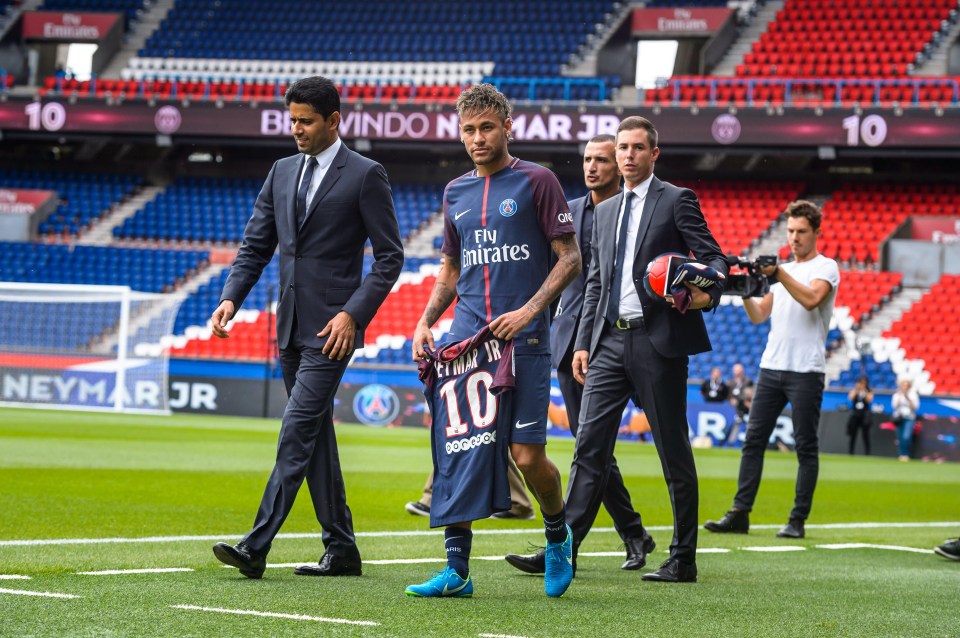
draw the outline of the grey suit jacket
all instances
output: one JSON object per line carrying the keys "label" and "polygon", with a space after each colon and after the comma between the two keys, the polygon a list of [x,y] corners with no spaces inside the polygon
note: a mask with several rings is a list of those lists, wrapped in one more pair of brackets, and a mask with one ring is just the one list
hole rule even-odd
{"label": "grey suit jacket", "polygon": [[[561,294],[556,315],[553,320],[550,333],[552,365],[558,368],[563,358],[574,343],[583,303],[583,295],[587,272],[586,267],[568,285]],[[592,194],[588,193],[585,197],[568,201],[568,205],[573,216],[573,222],[576,235],[580,242],[582,248],[584,212]],[[590,255],[584,255],[589,265]]]}
{"label": "grey suit jacket", "polygon": [[[664,182],[654,176],[645,200],[638,231],[634,267],[631,274],[641,302],[647,331],[655,349],[665,357],[678,357],[710,350],[711,346],[701,310],[689,310],[683,315],[660,299],[652,299],[645,290],[642,280],[647,264],[664,252],[692,253],[698,262],[711,266],[726,275],[730,271],[720,247],[710,232],[693,191]],[[616,254],[617,220],[624,196],[622,192],[597,206],[594,217],[591,260],[584,297],[581,322],[576,339],[576,349],[594,352],[606,321],[604,317],[614,276],[613,270]],[[711,290],[714,308],[718,304],[722,288],[715,285]]]}
{"label": "grey suit jacket", "polygon": [[[363,346],[364,331],[398,278],[403,264],[403,250],[389,182],[382,166],[342,145],[320,184],[301,227],[296,229],[296,197],[305,155],[299,154],[278,160],[270,170],[245,229],[244,238],[221,295],[221,300],[232,300],[238,310],[279,246],[280,262],[277,321],[277,336],[280,349],[289,346],[294,316],[303,344],[320,349],[326,341],[315,336],[342,309],[359,324],[354,347]],[[367,278],[362,277],[364,246],[369,237],[375,260]]]}

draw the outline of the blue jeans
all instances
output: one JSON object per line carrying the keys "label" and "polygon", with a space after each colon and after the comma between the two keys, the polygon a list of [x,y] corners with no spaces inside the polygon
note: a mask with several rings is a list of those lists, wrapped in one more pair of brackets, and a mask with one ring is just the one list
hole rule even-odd
{"label": "blue jeans", "polygon": [[760,484],[765,452],[779,416],[788,403],[791,405],[795,444],[799,467],[797,475],[794,506],[789,518],[808,519],[819,472],[819,453],[818,430],[824,384],[824,373],[800,373],[760,368],[748,419],[748,423],[742,451],[737,493],[734,500],[734,509],[751,512]]}
{"label": "blue jeans", "polygon": [[915,423],[915,419],[904,419],[896,425],[898,442],[899,455],[909,457],[911,454],[912,440]]}

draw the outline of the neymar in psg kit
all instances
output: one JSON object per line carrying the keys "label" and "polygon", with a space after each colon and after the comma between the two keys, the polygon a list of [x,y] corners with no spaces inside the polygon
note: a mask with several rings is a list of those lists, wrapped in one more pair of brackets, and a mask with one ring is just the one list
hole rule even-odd
{"label": "neymar in psg kit", "polygon": [[[565,592],[572,578],[570,529],[566,524],[560,473],[545,451],[550,382],[549,305],[580,272],[581,258],[567,201],[555,174],[541,166],[512,157],[508,150],[512,125],[510,104],[502,93],[490,84],[479,84],[464,91],[457,101],[461,139],[476,168],[448,184],[443,197],[444,235],[440,272],[413,339],[413,357],[418,363],[436,350],[431,328],[450,304],[457,298],[450,336],[455,343],[470,339],[488,325],[491,335],[502,342],[513,341],[515,378],[507,430],[511,454],[542,509],[547,543],[544,585],[547,595],[556,598]],[[422,584],[408,586],[406,593],[412,596],[461,596],[473,591],[468,562],[472,538],[472,518],[465,514],[465,520],[430,523],[446,526],[447,568]],[[434,446],[435,455],[464,447],[455,441],[469,429],[446,428],[450,446]],[[483,418],[484,412],[460,409],[460,419]],[[437,475],[433,491],[451,489],[437,484],[451,479]]]}

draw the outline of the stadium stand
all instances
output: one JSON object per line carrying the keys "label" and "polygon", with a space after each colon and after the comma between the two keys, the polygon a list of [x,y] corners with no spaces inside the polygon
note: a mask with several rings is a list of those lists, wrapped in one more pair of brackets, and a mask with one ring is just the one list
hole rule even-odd
{"label": "stadium stand", "polygon": [[[769,323],[757,325],[752,324],[743,309],[739,299],[723,297],[721,306],[713,313],[705,313],[704,316],[711,339],[713,350],[690,357],[688,376],[692,379],[705,379],[710,377],[710,370],[714,367],[720,367],[725,376],[730,374],[731,367],[736,363],[740,363],[749,371],[756,371],[769,333]],[[728,335],[736,335],[736,339],[731,339]]]}
{"label": "stadium stand", "polygon": [[53,245],[15,242],[0,242],[0,281],[108,285],[125,285],[142,292],[162,292],[172,290],[208,261],[210,255],[205,251],[191,251],[83,246]]}
{"label": "stadium stand", "polygon": [[122,13],[127,24],[136,19],[144,7],[144,0],[45,0],[38,9],[45,11],[82,11]]}
{"label": "stadium stand", "polygon": [[[195,242],[238,243],[242,240],[242,234],[262,185],[262,180],[255,179],[192,177],[181,177],[154,200],[146,203],[143,209],[112,230],[117,239],[184,240]],[[395,184],[393,186],[395,204],[401,235],[407,237],[421,225],[430,215],[439,209],[439,188],[433,185],[421,184]]]}
{"label": "stadium stand", "polygon": [[843,270],[841,274],[842,284],[838,291],[836,305],[847,309],[847,314],[853,326],[858,326],[885,303],[901,288],[902,276],[899,272],[886,272]]}
{"label": "stadium stand", "polygon": [[899,345],[907,358],[924,360],[924,368],[929,374],[938,394],[960,394],[960,359],[955,336],[960,330],[960,322],[954,312],[943,312],[943,308],[953,308],[960,299],[960,275],[944,275],[919,301],[887,330],[882,336],[888,338],[899,339]]}
{"label": "stadium stand", "polygon": [[116,205],[134,193],[143,181],[139,176],[99,173],[74,173],[43,170],[15,169],[0,169],[0,184],[9,188],[51,190],[56,192],[60,200],[58,207],[39,227],[39,232],[44,235],[55,234],[76,235]]}
{"label": "stadium stand", "polygon": [[[208,99],[279,99],[289,82],[309,74],[324,74],[337,82],[347,100],[453,100],[464,86],[495,76],[512,99],[565,100],[606,100],[619,85],[619,77],[561,78],[561,69],[617,4],[608,0],[560,0],[556,2],[491,2],[480,5],[462,1],[413,0],[402,4],[385,1],[356,4],[324,3],[307,15],[297,6],[248,0],[179,0],[118,79],[96,79],[86,82],[53,77],[46,79],[40,93],[63,93],[76,95]],[[495,33],[463,32],[459,25],[478,21],[499,25]],[[111,3],[90,1],[86,6],[108,8]],[[562,15],[564,20],[543,19]]]}
{"label": "stadium stand", "polygon": [[880,248],[883,241],[911,216],[956,216],[960,206],[960,188],[955,184],[852,184],[835,191],[823,207],[824,218],[830,221],[825,226],[820,247],[822,253],[843,262],[864,262],[876,264],[880,262]]}
{"label": "stadium stand", "polygon": [[861,103],[890,104],[894,102],[905,104],[959,103],[960,83],[955,77],[924,78],[910,77],[915,67],[958,19],[957,3],[952,0],[931,0],[923,2],[898,2],[894,0],[855,0],[851,2],[834,2],[830,0],[787,0],[731,77],[674,76],[664,87],[645,91],[645,104],[744,104],[763,103],[801,105],[820,105]]}
{"label": "stadium stand", "polygon": [[803,184],[790,182],[718,181],[703,181],[694,183],[679,183],[697,192],[702,210],[712,232],[726,254],[744,255],[753,242],[775,222],[788,203],[797,198],[804,188]]}

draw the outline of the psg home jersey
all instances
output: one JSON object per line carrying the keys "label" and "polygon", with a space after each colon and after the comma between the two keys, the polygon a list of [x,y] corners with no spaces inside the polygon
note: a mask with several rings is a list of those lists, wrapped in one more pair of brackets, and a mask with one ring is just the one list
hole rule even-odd
{"label": "psg home jersey", "polygon": [[485,325],[477,334],[463,341],[441,346],[434,352],[428,349],[428,358],[419,363],[419,374],[432,418],[432,451],[434,466],[434,477],[430,520],[431,528],[486,518],[496,512],[510,509],[511,503],[508,479],[508,453],[511,411],[510,405],[514,383],[513,341],[499,341]]}
{"label": "psg home jersey", "polygon": [[[509,165],[489,176],[479,176],[475,170],[450,182],[443,193],[444,237],[442,252],[459,260],[460,270],[457,286],[457,302],[449,337],[454,340],[466,339],[504,313],[523,307],[540,289],[554,263],[551,240],[575,232],[566,198],[556,177],[551,171],[534,163],[514,159]],[[549,353],[549,310],[545,309],[515,338],[517,353]]]}

